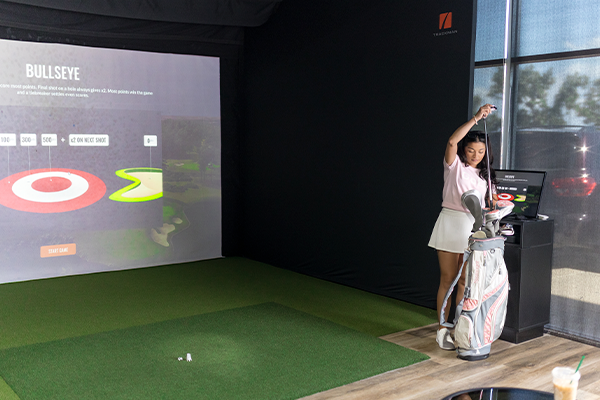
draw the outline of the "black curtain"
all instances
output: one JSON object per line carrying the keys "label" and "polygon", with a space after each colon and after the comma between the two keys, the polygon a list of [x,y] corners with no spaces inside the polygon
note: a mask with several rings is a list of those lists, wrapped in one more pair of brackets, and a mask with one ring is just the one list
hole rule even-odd
{"label": "black curtain", "polygon": [[441,207],[442,163],[446,142],[454,129],[469,118],[472,60],[473,1],[427,0],[409,2],[321,0],[284,1],[270,20],[261,27],[246,30],[244,84],[245,115],[242,158],[243,184],[243,248],[245,256],[306,274],[434,308],[439,276],[436,252],[427,246],[429,236]]}

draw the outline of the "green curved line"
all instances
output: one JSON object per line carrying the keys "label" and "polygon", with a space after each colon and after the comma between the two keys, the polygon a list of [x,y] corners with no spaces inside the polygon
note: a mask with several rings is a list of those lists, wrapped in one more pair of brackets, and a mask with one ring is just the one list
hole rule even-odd
{"label": "green curved line", "polygon": [[128,174],[134,172],[158,172],[162,173],[162,169],[158,168],[125,168],[127,169],[122,169],[115,172],[116,175],[124,179],[135,182],[117,191],[108,197],[110,200],[124,202],[143,202],[152,200],[163,197],[163,193],[161,192],[150,196],[134,198],[123,197],[122,195],[127,192],[137,187],[141,184],[141,180],[135,177]]}

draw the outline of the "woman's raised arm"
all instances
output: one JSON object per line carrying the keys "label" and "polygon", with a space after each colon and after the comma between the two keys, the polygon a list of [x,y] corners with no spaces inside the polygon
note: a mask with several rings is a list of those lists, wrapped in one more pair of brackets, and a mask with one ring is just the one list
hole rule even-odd
{"label": "woman's raised arm", "polygon": [[481,119],[485,118],[492,113],[492,111],[496,109],[496,107],[490,104],[486,104],[480,108],[473,118],[466,122],[458,128],[455,131],[451,136],[448,141],[445,153],[445,160],[448,165],[451,165],[454,161],[457,155],[457,146],[459,141],[463,139],[473,126],[477,124]]}

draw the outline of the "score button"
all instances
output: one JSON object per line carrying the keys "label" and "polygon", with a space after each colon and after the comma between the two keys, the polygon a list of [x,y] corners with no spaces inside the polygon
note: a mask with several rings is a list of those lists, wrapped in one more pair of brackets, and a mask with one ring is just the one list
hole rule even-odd
{"label": "score button", "polygon": [[147,147],[157,147],[158,145],[158,139],[157,135],[144,135],[144,146]]}
{"label": "score button", "polygon": [[58,145],[57,134],[42,134],[41,137],[42,146],[56,146]]}
{"label": "score button", "polygon": [[76,255],[76,246],[75,242],[70,244],[65,244],[45,246],[41,246],[40,251],[40,257],[44,258],[49,257],[61,256],[72,255]]}
{"label": "score button", "polygon": [[69,134],[69,146],[109,146],[109,134]]}

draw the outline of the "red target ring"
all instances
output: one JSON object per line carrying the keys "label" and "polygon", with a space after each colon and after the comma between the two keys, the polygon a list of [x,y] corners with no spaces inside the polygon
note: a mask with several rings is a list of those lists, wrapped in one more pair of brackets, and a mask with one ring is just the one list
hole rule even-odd
{"label": "red target ring", "polygon": [[497,196],[499,200],[503,200],[512,201],[515,197],[512,195],[508,193],[499,193]]}
{"label": "red target ring", "polygon": [[15,210],[38,213],[57,213],[71,211],[86,207],[100,200],[106,192],[106,187],[103,181],[94,175],[79,170],[55,168],[57,169],[40,169],[21,172],[0,180],[0,204]]}
{"label": "red target ring", "polygon": [[71,180],[61,177],[56,176],[54,177],[48,177],[39,179],[34,181],[31,186],[34,190],[48,193],[62,191],[68,189],[72,184]]}

